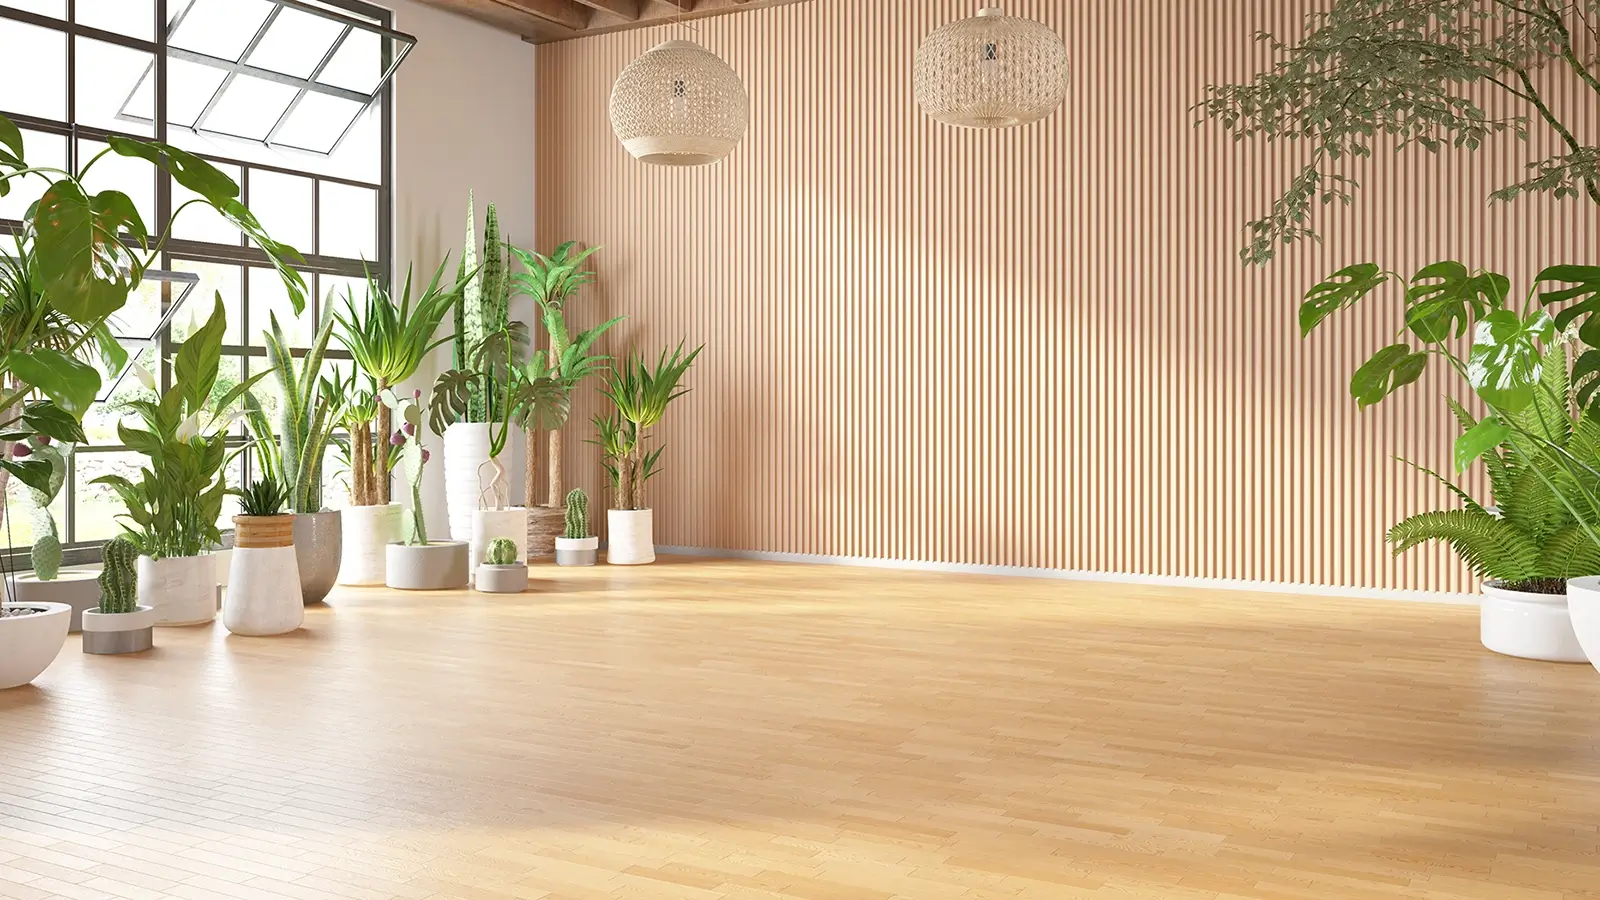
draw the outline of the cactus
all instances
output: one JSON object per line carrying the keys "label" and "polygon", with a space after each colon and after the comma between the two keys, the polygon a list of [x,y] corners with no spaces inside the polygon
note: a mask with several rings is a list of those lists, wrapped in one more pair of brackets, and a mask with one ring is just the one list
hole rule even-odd
{"label": "cactus", "polygon": [[35,540],[31,552],[34,574],[41,581],[53,581],[58,577],[62,556],[62,549],[58,536],[53,533],[45,533]]}
{"label": "cactus", "polygon": [[113,614],[130,613],[137,610],[137,573],[135,563],[139,553],[133,542],[125,536],[120,536],[104,544],[102,548],[103,570],[98,579],[101,594],[99,609],[101,613]]}
{"label": "cactus", "polygon": [[572,490],[566,496],[565,531],[564,538],[569,539],[581,539],[589,537],[588,518],[588,498],[586,493],[582,488]]}
{"label": "cactus", "polygon": [[70,452],[70,445],[64,450],[58,446],[35,438],[31,451],[32,459],[48,463],[52,469],[47,492],[28,487],[28,494],[32,504],[34,530],[37,537],[32,549],[31,559],[35,575],[40,581],[53,581],[58,577],[62,556],[62,552],[57,525],[49,507],[59,495],[65,481],[67,466],[66,452]]}
{"label": "cactus", "polygon": [[494,538],[488,546],[484,560],[486,564],[500,566],[511,565],[517,563],[517,549],[514,541],[508,538]]}

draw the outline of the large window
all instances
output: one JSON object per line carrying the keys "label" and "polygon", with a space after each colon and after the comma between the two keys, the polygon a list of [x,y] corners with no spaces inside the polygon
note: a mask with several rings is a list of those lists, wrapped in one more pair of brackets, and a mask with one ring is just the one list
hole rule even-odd
{"label": "large window", "polygon": [[[392,31],[388,11],[352,0],[0,0],[0,110],[22,128],[28,161],[77,170],[113,133],[164,140],[205,157],[240,183],[244,201],[272,236],[301,250],[310,294],[305,312],[297,317],[264,254],[218,216],[196,205],[179,216],[161,269],[191,274],[199,280],[182,307],[171,309],[183,283],[147,283],[141,291],[156,322],[170,313],[169,325],[140,360],[167,385],[174,346],[209,315],[219,294],[229,316],[223,381],[243,378],[267,365],[262,335],[274,313],[294,345],[308,344],[331,293],[361,288],[366,270],[386,278],[390,259],[391,169],[389,75],[413,40]],[[109,490],[88,483],[103,473],[136,473],[142,458],[118,443],[119,404],[147,389],[129,377],[84,419],[91,444],[79,448],[55,514],[65,542],[86,551],[118,532],[119,503]],[[91,188],[122,190],[132,198],[154,233],[190,196],[149,164],[108,155],[89,174]],[[7,530],[0,542],[21,550],[32,544],[32,524],[21,486],[13,479],[7,495]],[[44,184],[38,180],[0,199],[0,233],[14,233]],[[242,485],[257,473],[247,451],[228,472],[229,485]],[[256,393],[275,422],[279,391],[269,377]],[[330,349],[325,374],[348,372],[348,354]],[[331,488],[325,502],[338,506],[346,492]],[[248,443],[241,423],[232,441]],[[340,475],[329,465],[329,487]]]}

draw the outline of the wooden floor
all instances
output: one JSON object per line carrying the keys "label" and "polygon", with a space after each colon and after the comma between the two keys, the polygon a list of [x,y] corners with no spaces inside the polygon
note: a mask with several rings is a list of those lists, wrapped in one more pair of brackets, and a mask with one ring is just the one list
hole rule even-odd
{"label": "wooden floor", "polygon": [[515,597],[344,590],[285,639],[231,638],[219,627],[157,631],[158,650],[133,658],[84,657],[75,637],[37,685],[0,694],[0,898],[249,900],[591,898],[925,900],[999,898],[1600,898],[1600,675],[1590,668],[1515,661],[1479,649],[1473,608],[749,563],[667,561],[644,569],[539,570],[538,592]]}

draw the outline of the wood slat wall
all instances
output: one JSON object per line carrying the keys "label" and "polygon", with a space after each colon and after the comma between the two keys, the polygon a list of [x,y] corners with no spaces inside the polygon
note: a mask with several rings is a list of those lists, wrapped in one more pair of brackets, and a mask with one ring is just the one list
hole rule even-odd
{"label": "wood slat wall", "polygon": [[[1594,207],[1538,199],[1489,206],[1486,196],[1554,146],[1539,129],[1532,144],[1503,140],[1475,154],[1385,156],[1351,171],[1364,183],[1356,205],[1325,218],[1325,243],[1294,248],[1262,270],[1238,262],[1246,222],[1266,209],[1303,158],[1297,148],[1236,143],[1191,112],[1208,83],[1245,78],[1271,61],[1255,31],[1297,34],[1304,1],[1012,0],[1006,10],[1045,22],[1065,37],[1073,63],[1072,88],[1061,112],[1032,128],[984,133],[951,129],[921,116],[911,93],[912,58],[922,38],[939,24],[976,12],[973,1],[818,0],[698,23],[695,35],[671,26],[539,48],[538,232],[544,247],[570,237],[601,246],[599,285],[575,306],[580,324],[628,313],[612,347],[657,350],[682,338],[708,347],[663,429],[666,471],[651,487],[660,544],[1377,588],[1472,590],[1471,578],[1441,549],[1391,559],[1382,534],[1399,517],[1449,499],[1393,455],[1445,470],[1454,433],[1440,396],[1456,386],[1440,369],[1382,408],[1358,413],[1344,391],[1349,372],[1394,331],[1395,302],[1376,302],[1302,343],[1293,318],[1299,295],[1324,272],[1368,258],[1405,272],[1442,257],[1502,268],[1521,283],[1544,264],[1600,260]],[[638,166],[612,137],[606,117],[609,88],[623,65],[664,38],[688,36],[716,51],[742,74],[751,96],[752,128],[733,158],[711,169],[680,171]],[[1600,117],[1572,83],[1551,81],[1554,94],[1592,144]],[[568,463],[579,485],[601,487],[593,451],[573,440]]]}

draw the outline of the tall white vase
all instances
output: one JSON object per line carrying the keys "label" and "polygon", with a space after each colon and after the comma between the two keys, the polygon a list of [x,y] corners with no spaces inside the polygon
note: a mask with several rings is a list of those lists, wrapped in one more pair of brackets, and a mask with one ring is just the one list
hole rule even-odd
{"label": "tall white vase", "polygon": [[387,544],[402,540],[402,505],[396,502],[384,505],[346,507],[342,512],[342,547],[339,578],[339,584],[365,586],[384,585],[386,576],[385,565]]}
{"label": "tall white vase", "polygon": [[202,624],[215,619],[218,603],[218,574],[216,558],[209,554],[189,557],[173,557],[156,560],[140,555],[137,565],[137,596],[139,604],[155,608],[157,617],[156,624],[165,626]]}
{"label": "tall white vase", "polygon": [[1568,580],[1567,597],[1571,622],[1575,635],[1594,667],[1600,671],[1600,576],[1588,576]]}
{"label": "tall white vase", "polygon": [[456,423],[447,427],[444,436],[444,472],[450,536],[452,540],[467,541],[472,537],[473,513],[479,508],[479,495],[481,490],[479,468],[489,459],[490,441],[490,425],[475,423]]}
{"label": "tall white vase", "polygon": [[652,563],[656,560],[653,539],[653,510],[625,510],[609,509],[608,514],[607,563],[613,565],[639,565]]}
{"label": "tall white vase", "polygon": [[469,554],[470,567],[472,571],[484,563],[484,555],[490,542],[497,538],[509,538],[517,545],[517,560],[524,563],[527,558],[527,509],[522,506],[502,509],[479,509],[474,512]]}
{"label": "tall white vase", "polygon": [[249,636],[263,636],[283,634],[299,628],[304,621],[304,604],[295,546],[260,548],[235,548],[231,563],[230,584],[223,606],[223,626],[232,633]]}

